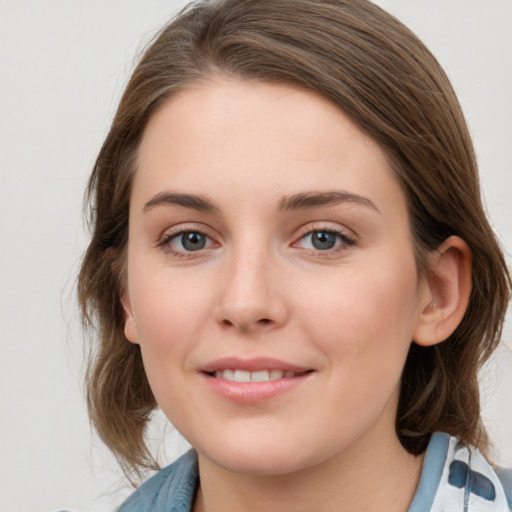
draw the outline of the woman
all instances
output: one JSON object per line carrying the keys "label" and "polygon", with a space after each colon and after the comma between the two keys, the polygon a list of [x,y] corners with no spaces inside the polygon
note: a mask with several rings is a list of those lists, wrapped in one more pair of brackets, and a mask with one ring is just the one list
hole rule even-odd
{"label": "woman", "polygon": [[447,78],[432,55],[408,29],[370,2],[333,0],[224,0],[194,3],[163,29],[144,55],[130,80],[90,180],[92,239],[79,276],[79,294],[86,323],[97,325],[100,344],[91,357],[88,385],[89,412],[98,431],[128,473],[156,465],[144,442],[144,430],[157,404],[195,449],[142,485],[120,510],[411,510],[508,510],[509,473],[495,471],[484,457],[489,442],[479,414],[477,370],[497,346],[510,293],[510,278],[500,249],[482,208],[475,159],[463,115]]}

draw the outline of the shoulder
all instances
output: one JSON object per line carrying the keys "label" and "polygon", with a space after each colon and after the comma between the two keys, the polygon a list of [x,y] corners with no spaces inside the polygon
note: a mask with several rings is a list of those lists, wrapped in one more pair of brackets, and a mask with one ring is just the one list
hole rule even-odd
{"label": "shoulder", "polygon": [[510,471],[493,468],[485,458],[476,448],[464,445],[457,438],[441,433],[435,433],[432,437],[426,452],[419,484],[409,512],[440,512],[444,510],[455,511],[472,509],[490,512],[509,512],[511,508],[510,498],[512,479],[512,475]]}
{"label": "shoulder", "polygon": [[195,451],[191,450],[178,459],[172,464],[164,468],[141,485],[119,508],[117,512],[190,512],[198,483],[198,473],[197,456]]}

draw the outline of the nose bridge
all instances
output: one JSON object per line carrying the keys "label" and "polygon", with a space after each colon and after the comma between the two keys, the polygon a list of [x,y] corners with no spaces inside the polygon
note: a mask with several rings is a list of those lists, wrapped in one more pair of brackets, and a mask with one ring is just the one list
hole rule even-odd
{"label": "nose bridge", "polygon": [[276,326],[282,324],[286,316],[286,307],[284,299],[277,286],[276,275],[278,271],[275,257],[265,244],[252,241],[249,243],[242,243],[234,245],[225,263],[218,310],[218,320],[225,325],[233,326],[243,330],[260,329],[264,326]]}

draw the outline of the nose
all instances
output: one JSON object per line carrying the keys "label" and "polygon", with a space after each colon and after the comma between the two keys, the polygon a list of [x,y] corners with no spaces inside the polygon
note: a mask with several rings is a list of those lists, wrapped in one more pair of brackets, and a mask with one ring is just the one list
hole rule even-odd
{"label": "nose", "polygon": [[221,277],[222,281],[216,315],[216,320],[225,328],[230,328],[249,333],[254,333],[271,330],[280,327],[285,324],[288,317],[288,309],[285,297],[285,288],[279,277],[280,271],[272,257],[265,251],[254,250],[233,253],[227,262]]}

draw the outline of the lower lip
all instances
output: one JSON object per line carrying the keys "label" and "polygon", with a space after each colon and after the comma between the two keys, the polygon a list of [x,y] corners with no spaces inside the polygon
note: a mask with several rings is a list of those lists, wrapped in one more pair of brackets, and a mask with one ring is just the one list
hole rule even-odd
{"label": "lower lip", "polygon": [[309,372],[296,377],[284,378],[260,382],[236,382],[214,377],[209,374],[203,373],[201,375],[206,381],[211,390],[222,397],[234,402],[242,404],[254,404],[269,400],[286,392],[296,388],[311,378],[314,372]]}

